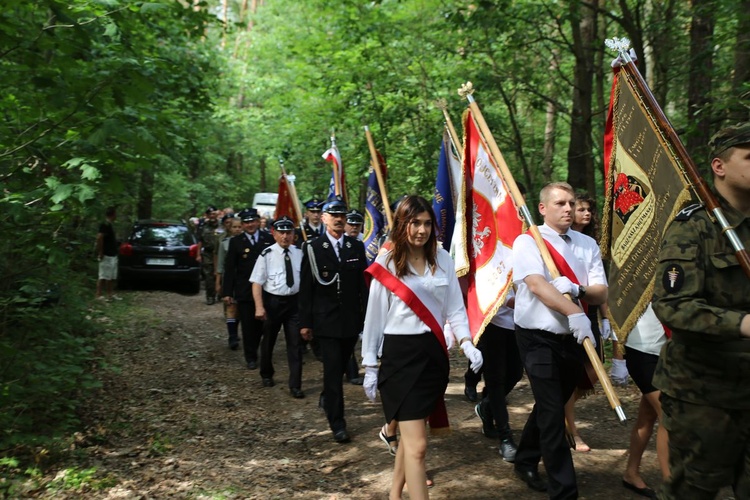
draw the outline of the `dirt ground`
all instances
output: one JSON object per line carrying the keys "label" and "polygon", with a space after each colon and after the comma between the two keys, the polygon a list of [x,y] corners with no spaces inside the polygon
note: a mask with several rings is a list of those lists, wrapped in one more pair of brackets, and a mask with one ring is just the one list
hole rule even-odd
{"label": "dirt ground", "polygon": [[[96,468],[97,488],[86,487],[76,492],[35,492],[34,497],[117,499],[191,498],[200,499],[387,499],[393,459],[376,435],[383,422],[381,406],[368,402],[361,387],[345,383],[347,425],[353,442],[341,445],[334,442],[324,415],[317,405],[322,383],[322,365],[307,353],[302,375],[306,399],[293,399],[287,390],[283,335],[275,351],[276,387],[263,389],[258,371],[246,369],[241,351],[228,350],[221,305],[206,306],[202,295],[188,296],[169,291],[124,291],[125,301],[113,305],[97,304],[93,314],[106,324],[118,308],[129,324],[107,341],[106,353],[122,371],[106,376],[104,389],[82,412],[89,427],[64,467]],[[430,438],[427,461],[428,473],[435,483],[429,494],[434,499],[546,498],[546,494],[534,493],[513,475],[512,465],[500,460],[497,443],[481,435],[481,424],[463,393],[464,357],[453,351],[451,381],[445,398],[453,430],[450,435]],[[639,394],[633,385],[616,389],[630,422],[620,425],[601,391],[577,403],[578,429],[593,451],[574,454],[581,499],[616,499],[639,498],[620,486],[631,425],[637,410]],[[508,397],[512,426],[517,440],[533,401],[525,378]],[[643,458],[643,478],[654,488],[659,484],[653,439]]]}

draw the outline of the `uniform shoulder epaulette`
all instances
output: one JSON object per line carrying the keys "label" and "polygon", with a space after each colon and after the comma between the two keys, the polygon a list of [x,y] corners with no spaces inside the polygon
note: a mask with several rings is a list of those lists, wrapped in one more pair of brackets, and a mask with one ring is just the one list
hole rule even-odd
{"label": "uniform shoulder epaulette", "polygon": [[260,255],[263,256],[267,255],[272,250],[271,247],[267,247],[262,251]]}
{"label": "uniform shoulder epaulette", "polygon": [[690,219],[694,213],[704,208],[704,205],[699,203],[695,203],[686,206],[681,209],[676,215],[674,220],[679,221],[686,221]]}

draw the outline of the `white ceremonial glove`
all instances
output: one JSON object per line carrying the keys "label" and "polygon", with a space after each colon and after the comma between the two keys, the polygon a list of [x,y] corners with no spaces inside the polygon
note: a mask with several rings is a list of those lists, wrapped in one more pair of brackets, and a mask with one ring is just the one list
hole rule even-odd
{"label": "white ceremonial glove", "polygon": [[365,366],[365,374],[363,384],[363,388],[366,395],[369,400],[373,402],[376,400],[378,380],[378,367]]}
{"label": "white ceremonial glove", "polygon": [[444,334],[447,350],[450,351],[455,345],[455,338],[452,332],[452,329],[448,323],[444,327]]}
{"label": "white ceremonial glove", "polygon": [[573,298],[577,298],[579,295],[579,285],[575,284],[568,278],[564,276],[556,278],[550,283],[562,294],[570,294]]}
{"label": "white ceremonial glove", "polygon": [[605,340],[609,339],[612,335],[612,330],[609,319],[603,318],[601,321],[601,336],[603,340]]}
{"label": "white ceremonial glove", "polygon": [[[613,68],[617,68],[621,67],[624,61],[622,59],[620,55],[618,55],[611,63],[611,67]],[[637,62],[638,60],[637,56],[634,49],[632,47],[629,51],[629,55],[633,62]]]}
{"label": "white ceremonial glove", "polygon": [[626,361],[621,359],[612,359],[612,367],[610,373],[610,377],[613,383],[623,386],[628,384],[629,373],[627,369]]}
{"label": "white ceremonial glove", "polygon": [[461,346],[462,351],[466,357],[470,362],[470,368],[474,373],[478,373],[481,368],[483,364],[483,357],[481,352],[475,347],[471,341],[465,341]]}
{"label": "white ceremonial glove", "polygon": [[569,328],[579,344],[583,343],[585,338],[589,338],[594,346],[596,346],[596,341],[592,332],[591,323],[585,313],[581,312],[567,316],[569,323]]}

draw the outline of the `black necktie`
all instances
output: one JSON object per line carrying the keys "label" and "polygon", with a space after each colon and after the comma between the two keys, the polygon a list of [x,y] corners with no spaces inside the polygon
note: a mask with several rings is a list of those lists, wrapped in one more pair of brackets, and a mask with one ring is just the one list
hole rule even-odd
{"label": "black necktie", "polygon": [[289,288],[292,288],[294,284],[293,270],[288,247],[284,251],[285,268],[286,276],[286,283]]}
{"label": "black necktie", "polygon": [[341,259],[341,242],[339,241],[336,242],[337,253],[337,257],[340,263]]}
{"label": "black necktie", "polygon": [[571,241],[571,239],[569,235],[565,234],[561,234],[560,236],[568,245]]}

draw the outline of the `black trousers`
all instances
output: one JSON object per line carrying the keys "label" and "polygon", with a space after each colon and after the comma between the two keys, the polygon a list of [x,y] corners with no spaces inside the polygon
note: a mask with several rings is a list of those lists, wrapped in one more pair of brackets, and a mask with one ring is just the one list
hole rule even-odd
{"label": "black trousers", "polygon": [[523,376],[523,369],[514,331],[502,328],[492,324],[488,324],[479,341],[477,348],[482,352],[484,361],[483,368],[483,374],[485,382],[485,391],[483,395],[487,400],[491,414],[498,430],[501,434],[501,438],[505,438],[509,425],[509,418],[505,398]]}
{"label": "black trousers", "polygon": [[242,333],[243,350],[246,363],[252,362],[257,362],[258,356],[258,352],[263,330],[263,321],[255,319],[255,308],[254,301],[242,301],[237,303],[241,329]]}
{"label": "black trousers", "polygon": [[263,324],[263,332],[261,344],[261,351],[260,374],[262,378],[272,378],[275,372],[272,361],[273,352],[280,328],[283,326],[286,344],[286,349],[289,372],[289,388],[301,389],[302,367],[300,336],[297,295],[284,297],[270,294],[263,292],[263,299],[267,318]]}
{"label": "black trousers", "polygon": [[345,338],[317,337],[323,359],[323,390],[324,408],[331,429],[334,433],[347,427],[344,415],[344,399],[342,375],[345,371],[353,352],[358,336],[354,336]]}
{"label": "black trousers", "polygon": [[514,465],[520,471],[536,470],[542,457],[548,477],[548,492],[551,499],[577,498],[578,494],[573,461],[565,433],[564,405],[568,401],[583,370],[582,350],[578,348],[577,340],[571,335],[558,335],[540,330],[527,330],[516,326],[516,338],[521,356],[533,393],[535,404],[523,430]]}

